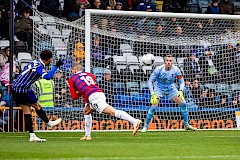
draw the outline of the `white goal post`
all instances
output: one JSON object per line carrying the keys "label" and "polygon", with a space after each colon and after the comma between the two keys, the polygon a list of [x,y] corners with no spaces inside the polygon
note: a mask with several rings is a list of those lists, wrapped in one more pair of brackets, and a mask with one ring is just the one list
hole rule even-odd
{"label": "white goal post", "polygon": [[[239,71],[240,57],[240,15],[221,15],[181,13],[147,12],[100,10],[85,10],[85,17],[73,22],[68,22],[45,14],[37,11],[34,12],[35,16],[40,17],[42,21],[34,21],[34,45],[33,56],[37,57],[41,49],[48,47],[54,52],[57,60],[61,55],[67,60],[77,61],[76,46],[84,46],[85,56],[80,62],[85,66],[85,71],[91,72],[97,76],[97,81],[107,95],[108,102],[116,108],[128,112],[133,116],[140,119],[144,122],[150,105],[150,94],[147,86],[147,82],[150,75],[154,68],[164,63],[163,60],[164,55],[171,53],[174,57],[174,64],[178,66],[181,70],[186,83],[186,88],[184,92],[186,101],[188,106],[190,124],[199,129],[237,129],[240,125],[238,115],[240,115],[240,75]],[[82,112],[83,105],[82,101],[74,101],[70,107],[65,106],[66,102],[72,102],[68,94],[63,94],[64,101],[56,102],[54,108],[44,108],[51,118],[61,117],[65,120],[62,124],[55,128],[55,130],[83,130],[84,124],[84,120]],[[181,115],[180,108],[167,99],[163,98],[149,126],[149,130],[174,130],[183,128],[183,120]],[[108,116],[94,113],[93,118],[93,130],[132,130],[132,125],[127,122]],[[154,54],[156,60],[152,66],[144,66],[141,62],[142,55],[148,53]],[[65,66],[63,72],[66,78],[70,75],[69,66]],[[46,126],[38,119],[38,130],[45,130]],[[111,73],[111,84],[102,80]],[[52,18],[51,22],[45,22],[50,17]],[[50,33],[48,27],[55,32]],[[58,41],[59,45],[55,42]]]}

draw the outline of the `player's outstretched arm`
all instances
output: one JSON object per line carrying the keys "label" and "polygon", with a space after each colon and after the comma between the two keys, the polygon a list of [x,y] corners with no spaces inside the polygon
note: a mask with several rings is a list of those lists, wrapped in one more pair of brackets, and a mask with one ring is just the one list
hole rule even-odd
{"label": "player's outstretched arm", "polygon": [[80,94],[76,92],[76,91],[73,80],[74,79],[70,78],[68,79],[69,87],[72,100],[73,99],[78,99],[80,96]]}
{"label": "player's outstretched arm", "polygon": [[49,72],[45,72],[47,71],[42,67],[38,67],[37,70],[38,74],[44,79],[50,80],[53,76],[55,73],[57,69],[57,68],[61,67],[64,63],[60,60],[55,64],[57,65],[53,66],[53,67]]}

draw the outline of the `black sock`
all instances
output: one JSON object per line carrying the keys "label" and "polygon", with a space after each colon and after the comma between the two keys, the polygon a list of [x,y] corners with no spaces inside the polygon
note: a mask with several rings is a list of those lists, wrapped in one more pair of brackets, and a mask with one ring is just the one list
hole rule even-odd
{"label": "black sock", "polygon": [[33,128],[32,118],[31,114],[24,114],[25,120],[25,125],[26,129],[30,132],[28,133],[34,133]]}
{"label": "black sock", "polygon": [[42,107],[40,110],[36,111],[37,115],[46,123],[50,122],[49,121],[49,120],[46,115],[46,114],[42,109]]}

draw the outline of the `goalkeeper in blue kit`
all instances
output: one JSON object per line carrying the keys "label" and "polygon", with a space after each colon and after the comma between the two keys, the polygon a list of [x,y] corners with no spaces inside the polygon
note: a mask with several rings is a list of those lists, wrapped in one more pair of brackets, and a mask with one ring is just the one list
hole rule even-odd
{"label": "goalkeeper in blue kit", "polygon": [[[188,124],[188,116],[187,105],[184,99],[184,97],[182,91],[184,90],[185,84],[185,83],[180,70],[178,67],[173,65],[173,59],[172,55],[167,55],[164,59],[165,64],[158,67],[152,73],[148,82],[148,86],[150,90],[151,94],[151,100],[150,100],[152,105],[149,110],[146,119],[146,123],[141,131],[145,133],[157,107],[161,97],[166,96],[168,100],[172,100],[179,105],[184,120],[184,124],[185,130],[187,130],[196,131],[197,129]],[[177,77],[180,87],[179,92],[177,89],[174,84],[174,82]],[[154,86],[153,88],[153,84],[154,82]]]}

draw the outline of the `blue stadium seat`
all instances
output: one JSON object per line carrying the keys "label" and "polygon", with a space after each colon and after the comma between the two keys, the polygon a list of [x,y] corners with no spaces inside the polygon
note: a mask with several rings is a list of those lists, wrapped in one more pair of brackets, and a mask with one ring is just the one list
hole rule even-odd
{"label": "blue stadium seat", "polygon": [[122,82],[114,82],[113,85],[114,89],[117,93],[119,95],[125,94],[126,89],[125,88],[125,84]]}
{"label": "blue stadium seat", "polygon": [[133,96],[132,101],[133,108],[134,107],[147,106],[147,99],[143,94],[140,94]]}
{"label": "blue stadium seat", "polygon": [[127,91],[132,92],[139,92],[140,88],[138,82],[126,82],[126,85]]}
{"label": "blue stadium seat", "polygon": [[120,95],[120,101],[121,107],[126,108],[127,107],[131,107],[132,105],[132,97],[128,95]]}
{"label": "blue stadium seat", "polygon": [[230,93],[231,92],[230,87],[228,84],[220,83],[218,84],[217,85],[216,92],[219,93]]}

